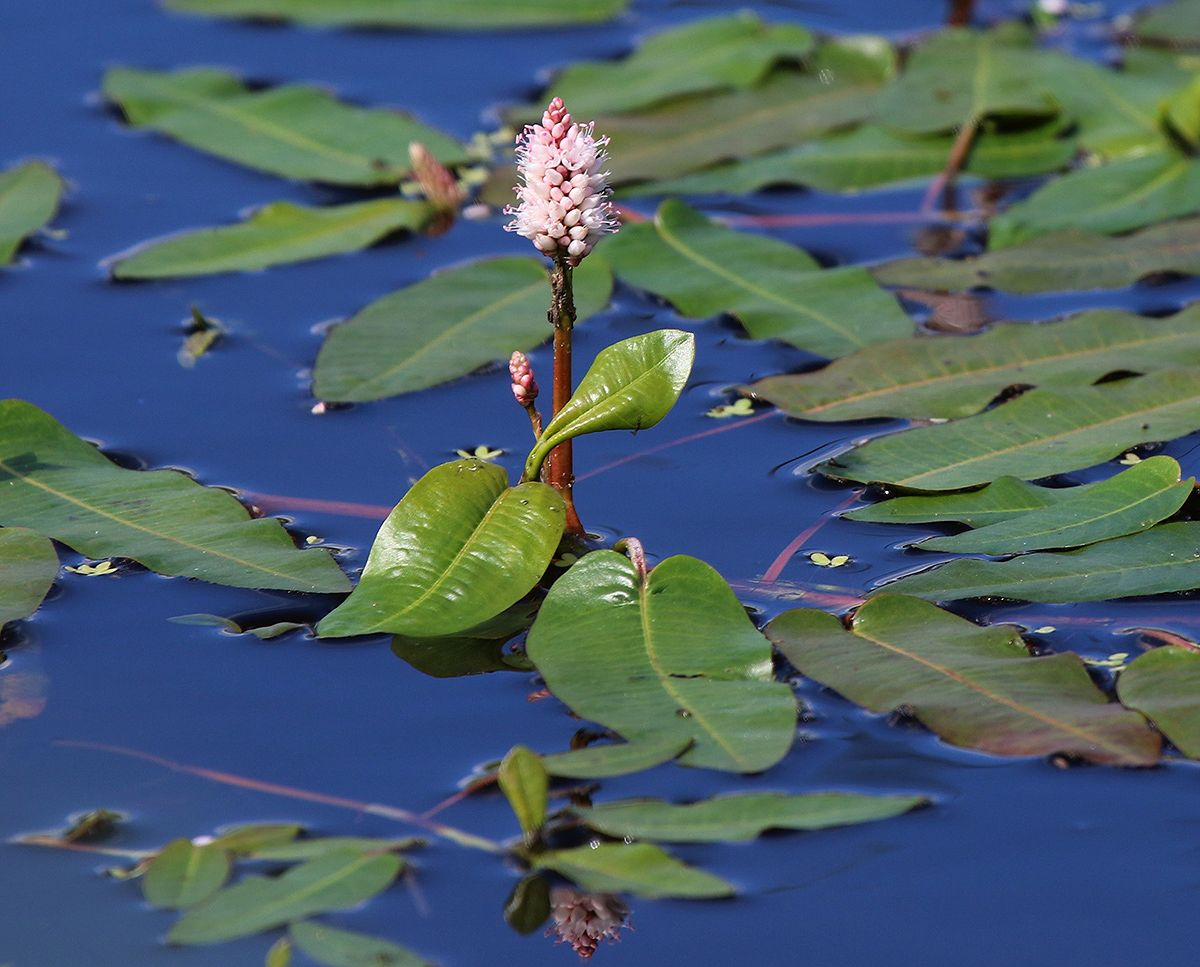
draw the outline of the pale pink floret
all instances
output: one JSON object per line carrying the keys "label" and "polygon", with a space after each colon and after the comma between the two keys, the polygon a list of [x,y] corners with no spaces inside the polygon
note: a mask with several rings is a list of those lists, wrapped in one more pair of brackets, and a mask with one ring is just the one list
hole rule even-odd
{"label": "pale pink floret", "polygon": [[602,941],[618,941],[621,929],[627,925],[629,911],[619,898],[611,894],[584,893],[566,886],[556,886],[550,894],[553,923],[546,930],[547,935],[557,935],[559,942],[569,943],[582,960],[590,959]]}
{"label": "pale pink floret", "polygon": [[522,352],[514,352],[510,358],[509,367],[512,380],[512,390],[515,400],[523,407],[528,408],[532,406],[538,395],[539,390],[528,358]]}
{"label": "pale pink floret", "polygon": [[618,226],[614,208],[609,199],[608,172],[601,170],[607,159],[607,138],[594,136],[593,124],[582,125],[573,122],[561,99],[553,98],[540,123],[527,126],[517,140],[518,171],[522,184],[515,189],[520,203],[504,210],[515,218],[505,228],[530,239],[543,254],[577,266],[604,234],[615,232]]}

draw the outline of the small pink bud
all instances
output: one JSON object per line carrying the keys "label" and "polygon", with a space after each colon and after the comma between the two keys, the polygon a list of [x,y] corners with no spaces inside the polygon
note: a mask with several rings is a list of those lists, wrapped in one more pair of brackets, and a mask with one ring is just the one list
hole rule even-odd
{"label": "small pink bud", "polygon": [[410,142],[409,153],[413,173],[425,197],[435,208],[444,213],[455,213],[464,200],[464,194],[453,174],[434,157],[421,142]]}
{"label": "small pink bud", "polygon": [[512,391],[517,403],[523,407],[528,408],[532,406],[538,395],[539,389],[534,377],[530,363],[527,357],[522,352],[514,352],[510,358],[509,369],[512,381]]}

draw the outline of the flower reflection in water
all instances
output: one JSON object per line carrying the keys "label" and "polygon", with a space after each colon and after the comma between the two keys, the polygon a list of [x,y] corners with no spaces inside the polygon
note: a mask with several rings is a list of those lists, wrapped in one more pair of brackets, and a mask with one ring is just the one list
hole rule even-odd
{"label": "flower reflection in water", "polygon": [[615,895],[609,894],[584,893],[570,887],[558,886],[551,891],[552,924],[546,931],[547,936],[556,935],[559,943],[569,943],[581,959],[590,959],[602,940],[617,941],[622,928],[628,925],[629,908]]}

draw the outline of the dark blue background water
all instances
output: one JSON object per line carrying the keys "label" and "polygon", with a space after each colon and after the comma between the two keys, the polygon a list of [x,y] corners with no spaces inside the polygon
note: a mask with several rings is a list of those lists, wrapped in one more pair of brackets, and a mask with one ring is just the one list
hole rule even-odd
{"label": "dark blue background water", "polygon": [[[274,200],[327,201],[332,194],[240,169],[121,125],[96,97],[104,67],[222,64],[260,81],[318,81],[361,103],[399,105],[464,138],[482,127],[497,104],[531,98],[545,69],[579,58],[620,54],[640,32],[727,9],[723,3],[635,0],[630,16],[596,29],[484,35],[345,32],[244,26],[166,15],[147,0],[65,0],[52,4],[6,4],[0,49],[6,93],[0,115],[5,165],[27,157],[51,158],[74,187],[56,224],[68,237],[40,242],[0,278],[2,394],[33,400],[77,432],[149,465],[187,467],[205,481],[258,492],[387,506],[426,468],[480,442],[520,454],[528,431],[499,371],[428,392],[315,417],[306,376],[321,340],[318,327],[440,267],[490,254],[525,252],[494,220],[459,224],[450,234],[265,273],[143,285],[108,284],[99,260],[151,236],[233,220],[241,209]],[[775,835],[752,845],[679,848],[678,853],[735,881],[744,894],[732,903],[635,903],[633,933],[597,957],[626,965],[806,962],[821,967],[916,963],[926,966],[1178,964],[1194,959],[1194,916],[1200,889],[1196,768],[1062,770],[1042,761],[1005,761],[951,749],[921,730],[894,726],[808,685],[800,691],[815,715],[788,759],[764,777],[742,778],[669,767],[604,784],[604,798],[651,794],[683,799],[739,789],[917,791],[936,797],[936,808],[885,823],[812,835]],[[60,825],[66,815],[102,805],[131,815],[115,845],[136,850],[233,822],[293,819],[319,832],[394,835],[398,828],[377,819],[219,786],[137,761],[54,744],[86,738],[327,793],[422,810],[453,792],[460,776],[519,742],[547,752],[564,748],[577,725],[555,701],[527,702],[534,680],[517,674],[444,681],[427,678],[392,656],[385,643],[320,644],[296,634],[270,643],[168,622],[188,612],[315,618],[323,602],[129,573],[114,577],[62,576],[52,599],[20,632],[2,676],[44,677],[47,705],[41,715],[0,729],[0,836]],[[798,425],[773,416],[621,465],[581,484],[579,506],[590,528],[641,537],[653,555],[698,554],[745,589],[797,533],[841,503],[849,493],[805,474],[816,458],[884,425]],[[22,967],[260,964],[269,938],[189,951],[158,943],[171,918],[144,907],[136,887],[103,879],[93,856],[0,846],[0,962]],[[516,874],[496,860],[445,845],[420,854],[419,898],[399,887],[381,901],[329,921],[393,937],[443,965],[571,963],[570,950],[512,933],[499,914]],[[716,320],[694,325],[700,348],[694,383],[665,423],[641,436],[594,436],[576,446],[581,476],[628,455],[720,426],[702,415],[734,384],[805,363],[803,353],[749,340]],[[901,547],[927,532],[832,520],[783,571],[783,581],[860,591],[883,577],[936,560]],[[974,614],[1057,628],[1045,643],[1101,656],[1134,646],[1111,632],[1140,624],[1194,631],[1194,604],[1179,598],[1074,608],[1021,605]],[[938,1],[745,4],[770,16],[833,31],[909,35],[942,20]],[[1105,304],[1167,312],[1198,292],[1192,283],[1062,297],[984,300],[992,316],[1033,319]],[[848,263],[911,253],[913,225],[781,230],[828,262]],[[841,197],[794,191],[707,205],[712,212],[915,211],[917,188]],[[611,309],[578,331],[580,365],[613,340],[679,321],[636,293],[620,290]],[[233,334],[190,371],[176,364],[182,321],[192,303],[226,322]],[[361,564],[377,523],[364,517],[294,512],[296,528],[357,549],[347,563]],[[506,806],[493,794],[456,806],[445,819],[498,838],[515,832]],[[805,562],[809,550],[853,554],[853,564],[825,572]],[[751,586],[742,596],[769,615],[787,605]],[[1104,46],[1082,27],[1067,42],[1099,55]],[[1194,438],[1168,447],[1195,471]],[[1020,4],[990,3],[983,13],[997,16]]]}

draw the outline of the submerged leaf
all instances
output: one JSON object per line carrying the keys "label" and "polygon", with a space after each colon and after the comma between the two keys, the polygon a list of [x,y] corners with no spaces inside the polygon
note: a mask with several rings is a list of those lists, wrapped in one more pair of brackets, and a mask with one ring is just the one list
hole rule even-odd
{"label": "submerged leaf", "polygon": [[735,892],[732,885],[717,876],[685,865],[656,846],[645,843],[626,844],[602,843],[569,849],[537,853],[530,858],[534,869],[552,870],[573,881],[586,890],[598,893],[628,892],[647,898],[711,898],[729,896]]}
{"label": "submerged leaf", "polygon": [[505,757],[500,764],[497,774],[498,785],[508,801],[524,834],[527,843],[532,841],[545,823],[548,805],[549,776],[538,755],[524,746],[515,746]]}
{"label": "submerged leaf", "polygon": [[105,74],[103,96],[120,106],[130,124],[157,131],[203,151],[252,168],[294,179],[363,186],[395,184],[410,171],[409,144],[419,140],[444,164],[455,164],[466,159],[462,146],[449,137],[394,110],[359,108],[340,101],[321,88],[295,85],[253,91],[229,72],[203,68],[164,73],[114,67]]}
{"label": "submerged leaf", "polygon": [[429,967],[429,962],[407,949],[388,940],[342,929],[338,929],[310,921],[291,924],[288,935],[295,948],[317,963],[329,967]]}
{"label": "submerged leaf", "polygon": [[0,265],[8,264],[12,260],[24,239],[47,224],[57,212],[64,190],[64,183],[55,170],[45,162],[33,161],[0,172]]}
{"label": "submerged leaf", "polygon": [[452,30],[497,29],[598,22],[612,18],[624,9],[629,0],[572,0],[565,4],[559,0],[456,0],[451,4],[428,0],[160,0],[169,9],[203,15],[293,21],[304,24],[366,27],[433,28]]}
{"label": "submerged leaf", "polygon": [[0,631],[10,622],[27,618],[35,612],[49,591],[58,572],[59,562],[58,556],[51,542],[39,534],[19,527],[2,527],[0,531]]}
{"label": "submerged leaf", "polygon": [[1157,647],[1139,657],[1119,674],[1117,685],[1119,698],[1125,705],[1146,715],[1186,757],[1200,758],[1200,655],[1197,651],[1177,646]]}
{"label": "submerged leaf", "polygon": [[1001,626],[982,628],[916,598],[887,593],[860,606],[847,629],[836,616],[804,608],[787,612],[769,623],[766,632],[801,673],[878,713],[902,708],[948,742],[1000,755],[1045,755],[1061,753],[1100,763],[1124,765],[1153,765],[1159,754],[1158,738],[1139,717],[1111,701],[1092,683],[1080,659],[1072,653],[1030,658],[1014,628]]}
{"label": "submerged leaf", "polygon": [[120,468],[41,410],[23,400],[0,401],[0,525],[27,527],[61,542],[91,558],[128,557],[162,574],[192,577],[230,586],[331,593],[345,591],[350,585],[327,550],[298,550],[277,519],[251,519],[245,508],[228,492],[201,486],[176,470],[136,471]]}
{"label": "submerged leaf", "polygon": [[542,756],[542,764],[550,775],[561,777],[583,779],[609,778],[642,771],[675,759],[692,745],[692,738],[671,735],[660,738],[647,738],[627,743],[596,745]]}
{"label": "submerged leaf", "polygon": [[195,845],[186,839],[179,839],[170,843],[152,859],[142,880],[143,895],[151,905],[166,909],[187,909],[207,899],[223,886],[231,871],[231,862],[228,853],[215,844]]}
{"label": "submerged leaf", "polygon": [[1110,540],[1071,552],[1026,554],[1001,562],[972,559],[957,559],[884,585],[881,591],[902,593],[939,601],[981,597],[998,597],[1044,603],[1067,603],[1156,594],[1200,588],[1200,521],[1161,524],[1144,532]]}
{"label": "submerged leaf", "polygon": [[856,267],[823,270],[803,250],[779,241],[722,227],[679,201],[664,202],[652,223],[630,225],[607,244],[606,255],[618,275],[625,281],[668,298],[682,315],[698,319],[726,312],[736,316],[754,339],[777,338],[819,355],[839,356],[871,343],[912,334],[913,324],[891,295],[876,286],[866,270]]}
{"label": "submerged leaf", "polygon": [[[347,322],[332,329],[321,349],[314,372],[314,393],[319,399],[345,402],[368,401],[420,390],[466,374],[490,362],[508,357],[514,349],[527,351],[550,338],[552,330],[545,320],[549,294],[549,278],[539,259],[527,257],[506,257],[450,268],[371,303]],[[609,299],[613,280],[604,262],[593,255],[574,274],[578,322],[601,310]]]}
{"label": "submerged leaf", "polygon": [[547,568],[563,532],[564,506],[558,492],[538,481],[509,487],[504,469],[472,458],[436,466],[417,482],[384,522],[374,542],[360,582],[347,600],[318,624],[317,633],[324,638],[387,632],[412,637],[450,635],[474,627],[506,610],[531,589]]}
{"label": "submerged leaf", "polygon": [[118,258],[111,269],[116,279],[148,279],[191,276],[252,270],[359,250],[399,230],[419,231],[429,219],[433,210],[423,202],[387,198],[359,203],[312,208],[285,202],[270,203],[254,212],[248,220],[236,225],[196,230],[139,246],[129,254]]}
{"label": "submerged leaf", "polygon": [[527,650],[550,690],[577,714],[613,729],[631,742],[676,738],[695,742],[678,760],[683,765],[741,772],[762,771],[785,755],[794,737],[796,706],[790,688],[773,680],[770,649],[720,575],[700,560],[683,556],[668,558],[643,577],[628,559],[610,550],[588,554],[554,584],[528,637]]}

